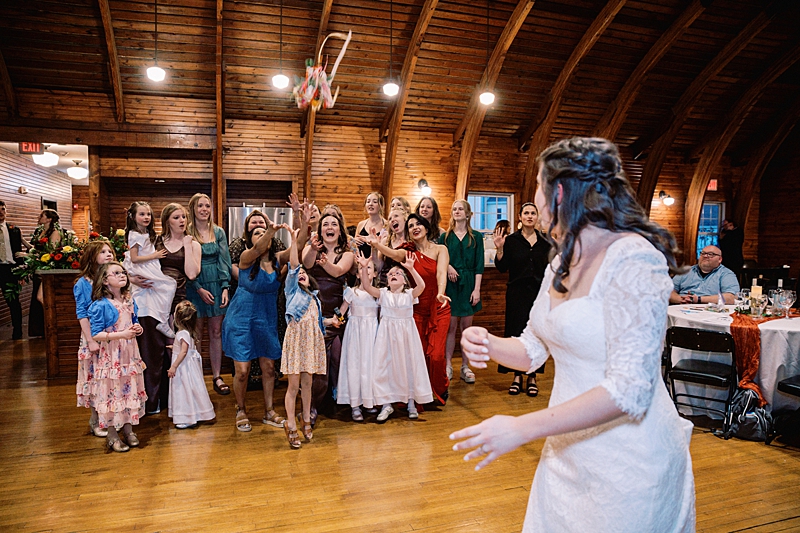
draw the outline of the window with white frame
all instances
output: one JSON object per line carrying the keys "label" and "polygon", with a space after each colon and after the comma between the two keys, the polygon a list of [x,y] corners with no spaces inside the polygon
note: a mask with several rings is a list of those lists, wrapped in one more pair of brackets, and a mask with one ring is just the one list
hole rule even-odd
{"label": "window with white frame", "polygon": [[724,202],[704,202],[702,209],[698,227],[697,248],[698,253],[705,247],[711,245],[718,246],[720,225],[725,216],[725,206]]}
{"label": "window with white frame", "polygon": [[512,215],[514,211],[513,200],[513,193],[507,193],[472,192],[468,194],[467,200],[472,210],[472,218],[470,222],[472,228],[485,234],[493,232],[496,224],[499,220],[509,220],[513,224]]}

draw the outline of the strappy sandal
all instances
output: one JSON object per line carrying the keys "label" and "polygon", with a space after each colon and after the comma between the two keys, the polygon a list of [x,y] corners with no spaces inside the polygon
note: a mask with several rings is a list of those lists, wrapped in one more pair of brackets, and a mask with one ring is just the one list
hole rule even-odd
{"label": "strappy sandal", "polygon": [[122,436],[129,447],[135,447],[139,446],[140,442],[136,434],[131,431],[130,433],[122,433]]}
{"label": "strappy sandal", "polygon": [[519,395],[521,392],[522,388],[521,377],[519,377],[519,382],[517,381],[517,377],[515,377],[514,380],[510,386],[508,391],[509,395]]}
{"label": "strappy sandal", "polygon": [[290,429],[288,424],[284,424],[284,429],[291,449],[300,449],[301,443],[297,429]]}
{"label": "strappy sandal", "polygon": [[245,410],[237,407],[236,418],[236,427],[238,431],[245,432],[249,432],[253,429],[250,423]]}
{"label": "strappy sandal", "polygon": [[531,376],[528,379],[526,394],[530,397],[535,397],[539,394],[539,389],[535,381],[535,378]]}
{"label": "strappy sandal", "polygon": [[284,426],[286,419],[280,416],[273,410],[268,412],[267,412],[262,420],[262,423],[275,427],[279,428]]}
{"label": "strappy sandal", "polygon": [[[219,376],[213,378],[213,387],[216,392],[221,395],[230,395],[231,391],[228,385],[224,383],[223,379]],[[219,382],[222,385],[218,385]]]}
{"label": "strappy sandal", "polygon": [[112,450],[112,451],[121,453],[129,451],[130,447],[121,441],[120,438],[116,438],[107,441],[107,445],[108,449]]}
{"label": "strappy sandal", "polygon": [[312,426],[309,424],[304,424],[302,431],[304,437],[307,441],[311,441],[313,437]]}

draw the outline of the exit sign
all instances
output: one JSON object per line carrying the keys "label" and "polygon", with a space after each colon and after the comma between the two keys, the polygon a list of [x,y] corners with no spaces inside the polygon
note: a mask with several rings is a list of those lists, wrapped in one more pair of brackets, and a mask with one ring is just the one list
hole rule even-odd
{"label": "exit sign", "polygon": [[24,155],[33,154],[44,154],[44,147],[42,143],[28,142],[18,142],[19,149],[19,153]]}
{"label": "exit sign", "polygon": [[718,189],[718,183],[717,179],[710,179],[707,187],[707,191],[717,191]]}

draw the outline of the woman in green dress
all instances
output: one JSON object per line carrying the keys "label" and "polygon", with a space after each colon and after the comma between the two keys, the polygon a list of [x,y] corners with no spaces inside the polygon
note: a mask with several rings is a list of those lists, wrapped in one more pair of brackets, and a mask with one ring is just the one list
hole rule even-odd
{"label": "woman in green dress", "polygon": [[[446,294],[451,300],[451,316],[446,345],[447,374],[450,380],[453,374],[451,361],[456,342],[456,334],[459,324],[462,331],[472,325],[473,315],[482,309],[480,292],[482,276],[484,271],[484,247],[482,234],[472,229],[470,223],[472,213],[470,204],[465,200],[457,200],[452,204],[451,218],[449,228],[440,238],[440,243],[447,247],[450,257]],[[475,383],[475,375],[468,365],[467,358],[462,358],[460,378],[467,383]]]}
{"label": "woman in green dress", "polygon": [[204,319],[208,319],[209,353],[213,376],[212,380],[214,389],[220,395],[230,395],[230,389],[220,377],[222,357],[221,327],[229,300],[229,289],[231,277],[231,260],[225,231],[213,222],[210,197],[202,193],[196,193],[189,202],[189,217],[188,233],[200,243],[202,252],[201,270],[196,279],[187,282],[186,297],[194,304],[198,311],[198,329],[202,331]]}

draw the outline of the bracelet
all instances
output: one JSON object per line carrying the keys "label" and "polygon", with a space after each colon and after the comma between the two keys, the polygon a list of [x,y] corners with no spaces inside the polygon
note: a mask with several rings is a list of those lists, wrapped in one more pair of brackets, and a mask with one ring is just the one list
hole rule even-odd
{"label": "bracelet", "polygon": [[699,295],[697,295],[697,302],[695,302],[699,304],[702,303],[701,296]]}

